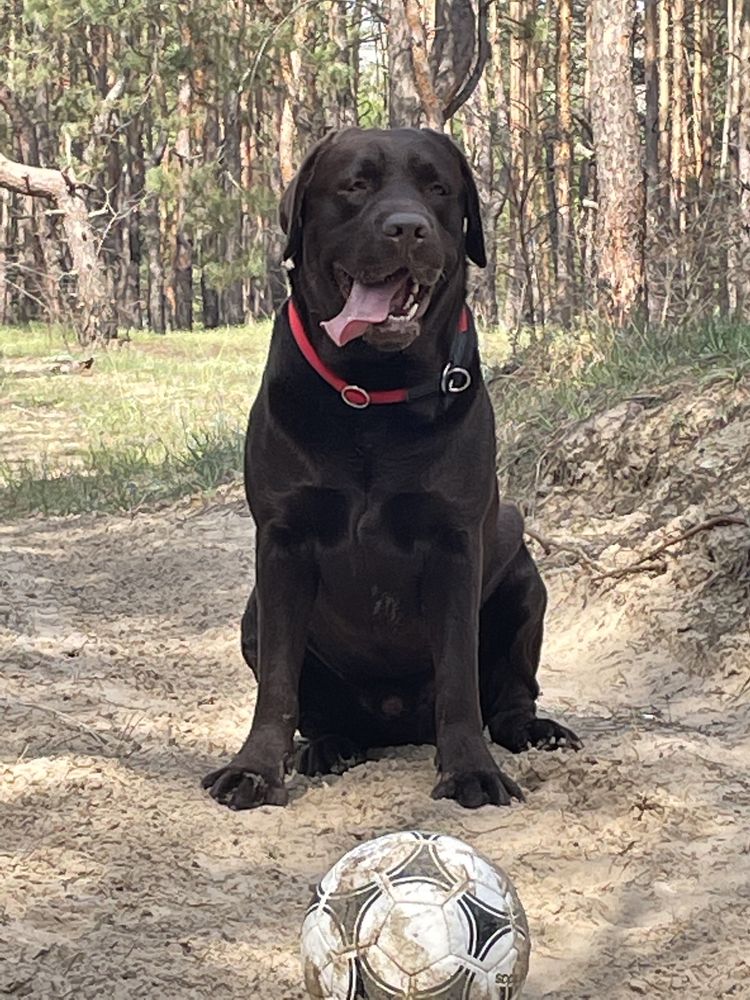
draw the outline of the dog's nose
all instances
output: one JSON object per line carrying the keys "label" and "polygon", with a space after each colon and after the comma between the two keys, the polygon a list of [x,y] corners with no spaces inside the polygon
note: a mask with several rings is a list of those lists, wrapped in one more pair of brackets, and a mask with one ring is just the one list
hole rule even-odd
{"label": "dog's nose", "polygon": [[418,242],[424,240],[430,233],[432,228],[428,219],[424,215],[414,212],[394,212],[385,218],[382,225],[383,234],[390,239],[398,241],[405,240]]}

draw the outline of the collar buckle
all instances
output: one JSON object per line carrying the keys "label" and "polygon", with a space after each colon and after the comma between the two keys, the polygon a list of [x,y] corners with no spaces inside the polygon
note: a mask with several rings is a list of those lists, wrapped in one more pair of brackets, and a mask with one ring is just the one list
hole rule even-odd
{"label": "collar buckle", "polygon": [[442,394],[455,394],[463,392],[471,385],[472,379],[471,375],[467,369],[463,367],[454,365],[450,362],[444,367],[441,378],[440,385]]}
{"label": "collar buckle", "polygon": [[342,387],[340,391],[340,395],[343,401],[349,406],[355,409],[365,409],[371,404],[371,396],[366,390],[356,385],[349,384]]}

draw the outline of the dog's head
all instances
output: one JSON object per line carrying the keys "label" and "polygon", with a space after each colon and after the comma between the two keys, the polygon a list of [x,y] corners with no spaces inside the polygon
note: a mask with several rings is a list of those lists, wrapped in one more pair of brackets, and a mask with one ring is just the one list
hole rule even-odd
{"label": "dog's head", "polygon": [[311,315],[319,317],[326,332],[339,347],[360,336],[372,346],[384,351],[400,351],[413,342],[447,293],[464,294],[466,256],[480,266],[485,266],[485,249],[476,187],[463,154],[448,137],[429,129],[366,130],[353,128],[329,134],[311,150],[282,199],[280,217],[287,240],[285,256],[293,262],[292,284]]}

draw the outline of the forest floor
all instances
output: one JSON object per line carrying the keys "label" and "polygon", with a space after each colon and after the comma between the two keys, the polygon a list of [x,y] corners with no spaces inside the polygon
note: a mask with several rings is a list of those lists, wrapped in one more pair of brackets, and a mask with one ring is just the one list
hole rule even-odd
{"label": "forest floor", "polygon": [[217,806],[199,786],[200,776],[238,748],[252,713],[255,685],[239,654],[238,625],[253,566],[252,526],[236,483],[140,512],[8,517],[0,523],[0,995],[37,998],[303,1000],[297,934],[312,884],[339,855],[362,840],[394,829],[421,828],[463,837],[511,872],[527,911],[534,945],[524,1000],[629,1000],[634,997],[747,997],[750,973],[750,641],[750,378],[668,379],[555,431],[537,468],[530,524],[549,550],[532,543],[551,593],[539,708],[575,729],[586,741],[583,752],[493,753],[526,792],[525,804],[469,811],[429,797],[435,776],[429,747],[390,751],[336,779],[293,779],[290,806],[236,814]]}

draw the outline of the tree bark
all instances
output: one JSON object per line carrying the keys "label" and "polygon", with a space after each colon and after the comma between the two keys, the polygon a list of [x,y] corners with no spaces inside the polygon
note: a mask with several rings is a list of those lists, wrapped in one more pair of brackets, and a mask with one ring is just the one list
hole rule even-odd
{"label": "tree bark", "polygon": [[186,72],[180,81],[178,95],[178,112],[180,123],[174,149],[179,171],[175,217],[175,241],[172,266],[171,286],[173,297],[172,327],[181,330],[193,329],[193,243],[192,230],[187,203],[189,181],[191,168],[191,139],[189,123],[192,99],[192,91],[190,77]]}
{"label": "tree bark", "polygon": [[739,65],[737,93],[739,100],[737,112],[737,178],[739,189],[739,220],[735,269],[736,302],[735,306],[737,319],[747,321],[750,298],[750,21],[750,0],[740,0],[741,4],[738,21],[737,54]]}
{"label": "tree bark", "polygon": [[666,65],[662,66],[659,60],[659,4],[665,0],[646,0],[644,12],[644,66],[646,107],[645,112],[646,219],[645,287],[647,315],[650,323],[658,323],[661,317],[664,277],[660,259],[661,253],[660,235],[662,223],[660,161],[660,108],[659,99],[661,75],[668,72]]}
{"label": "tree bark", "polygon": [[358,120],[357,107],[357,75],[359,42],[355,33],[349,30],[349,22],[358,20],[356,10],[351,13],[337,0],[330,4],[329,15],[329,34],[334,63],[337,69],[337,74],[330,91],[330,107],[328,118],[333,126],[339,128],[356,125]]}
{"label": "tree bark", "polygon": [[427,38],[418,0],[404,0],[405,15],[408,29],[411,58],[415,83],[426,125],[431,128],[442,130],[445,123],[442,105],[436,90],[427,50]]}
{"label": "tree bark", "polygon": [[596,243],[600,314],[619,329],[638,319],[643,301],[643,240],[644,198],[639,131],[631,72],[631,44],[634,15],[633,0],[591,0],[591,104],[599,189]]}
{"label": "tree bark", "polygon": [[142,137],[142,121],[134,116],[128,124],[126,131],[127,141],[127,171],[124,179],[127,210],[126,229],[127,238],[126,242],[127,252],[124,268],[121,311],[127,326],[139,330],[143,324],[140,271],[142,257],[141,236],[141,212],[140,208],[145,189],[145,164]]}
{"label": "tree bark", "polygon": [[[225,195],[230,208],[231,220],[226,227],[224,239],[224,259],[228,269],[237,268],[242,256],[242,214],[241,191],[242,168],[241,157],[241,127],[239,94],[231,91],[224,99],[224,130],[222,159]],[[222,321],[228,325],[240,325],[245,319],[243,304],[243,286],[241,277],[233,277],[224,286],[220,296]]]}
{"label": "tree bark", "polygon": [[672,83],[670,117],[670,212],[673,225],[678,232],[683,233],[686,227],[685,199],[686,195],[686,176],[685,151],[687,134],[686,121],[686,92],[687,88],[684,31],[685,11],[685,0],[672,0]]}
{"label": "tree bark", "polygon": [[[220,311],[219,292],[211,278],[211,269],[218,265],[218,237],[213,219],[209,218],[201,238],[200,245],[202,318],[204,327],[209,330],[220,326]],[[219,113],[212,99],[206,109],[203,131],[203,166],[205,170],[212,168],[217,161],[219,146]],[[214,182],[217,171],[213,170]]]}
{"label": "tree bark", "polygon": [[572,0],[558,0],[556,32],[557,46],[556,77],[556,140],[554,146],[554,189],[556,233],[556,319],[566,327],[570,324],[573,312],[574,289],[571,196],[572,168],[572,135],[573,123],[571,97],[571,67]]}
{"label": "tree bark", "polygon": [[404,0],[389,0],[388,39],[388,65],[389,77],[388,100],[389,124],[391,128],[404,127],[419,127],[422,111],[412,60],[412,45],[410,31],[404,4]]}

